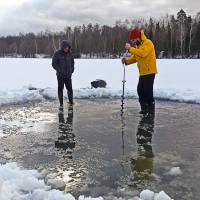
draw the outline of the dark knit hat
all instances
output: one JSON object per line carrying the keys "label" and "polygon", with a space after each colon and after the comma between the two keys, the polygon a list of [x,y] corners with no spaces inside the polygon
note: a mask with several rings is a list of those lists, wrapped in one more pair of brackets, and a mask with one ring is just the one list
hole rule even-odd
{"label": "dark knit hat", "polygon": [[63,50],[68,47],[70,50],[71,47],[67,40],[63,40],[60,44],[60,48]]}
{"label": "dark knit hat", "polygon": [[129,40],[133,40],[137,38],[141,38],[141,31],[138,29],[136,28],[132,30],[129,34]]}

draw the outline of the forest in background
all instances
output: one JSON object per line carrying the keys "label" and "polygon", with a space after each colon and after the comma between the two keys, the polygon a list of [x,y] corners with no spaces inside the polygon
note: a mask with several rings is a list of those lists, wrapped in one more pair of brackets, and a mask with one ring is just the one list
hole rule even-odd
{"label": "forest in background", "polygon": [[158,20],[153,18],[132,20],[127,19],[123,21],[119,20],[112,26],[96,24],[91,24],[71,27],[67,25],[61,32],[53,32],[48,30],[42,31],[39,33],[19,33],[19,35],[13,36],[12,35],[0,37],[0,57],[15,57],[32,58],[39,57],[44,58],[51,57],[58,47],[61,40],[68,40],[71,44],[73,53],[76,58],[118,58],[123,56],[125,42],[128,42],[128,35],[131,29],[137,27],[143,29],[148,38],[152,40],[155,46],[156,52],[158,58],[200,58],[200,12],[191,18],[182,8],[176,15],[167,15]]}

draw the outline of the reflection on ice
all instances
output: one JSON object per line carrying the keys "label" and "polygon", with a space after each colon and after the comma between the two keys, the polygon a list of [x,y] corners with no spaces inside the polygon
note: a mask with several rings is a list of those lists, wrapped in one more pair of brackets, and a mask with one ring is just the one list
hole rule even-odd
{"label": "reflection on ice", "polygon": [[137,143],[138,145],[137,156],[131,159],[131,168],[132,170],[130,180],[130,185],[131,185],[137,188],[144,188],[146,182],[148,182],[151,174],[153,170],[153,164],[154,156],[151,143],[152,139],[152,136],[154,132],[154,118],[155,118],[154,114],[149,114],[145,115],[142,115],[139,122],[136,135]]}
{"label": "reflection on ice", "polygon": [[68,106],[68,115],[66,120],[65,122],[64,112],[60,112],[58,113],[59,121],[59,125],[58,132],[59,136],[57,140],[56,142],[55,140],[55,147],[59,149],[57,150],[62,150],[66,151],[64,154],[66,153],[68,158],[72,158],[72,152],[75,147],[75,135],[73,132],[73,106]]}

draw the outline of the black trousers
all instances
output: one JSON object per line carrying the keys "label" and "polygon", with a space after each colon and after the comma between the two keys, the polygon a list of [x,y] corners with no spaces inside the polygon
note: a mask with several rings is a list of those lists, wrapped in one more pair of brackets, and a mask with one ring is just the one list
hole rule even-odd
{"label": "black trousers", "polygon": [[72,79],[70,78],[66,78],[58,76],[57,75],[58,85],[58,96],[60,104],[61,105],[63,105],[63,94],[64,84],[67,90],[68,98],[70,103],[73,103],[73,94],[72,83]]}
{"label": "black trousers", "polygon": [[150,105],[154,102],[153,90],[153,86],[155,77],[155,74],[151,74],[147,75],[141,76],[140,75],[138,84],[137,88],[137,92],[139,97],[139,100],[140,104],[146,103]]}

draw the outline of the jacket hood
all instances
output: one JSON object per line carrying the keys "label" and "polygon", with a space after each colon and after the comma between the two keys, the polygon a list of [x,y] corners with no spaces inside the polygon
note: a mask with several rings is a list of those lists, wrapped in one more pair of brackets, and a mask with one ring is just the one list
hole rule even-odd
{"label": "jacket hood", "polygon": [[67,40],[63,40],[60,44],[60,49],[63,50],[68,47],[70,50],[71,48],[71,46]]}
{"label": "jacket hood", "polygon": [[147,38],[143,30],[141,30],[141,40],[144,41],[147,39]]}

